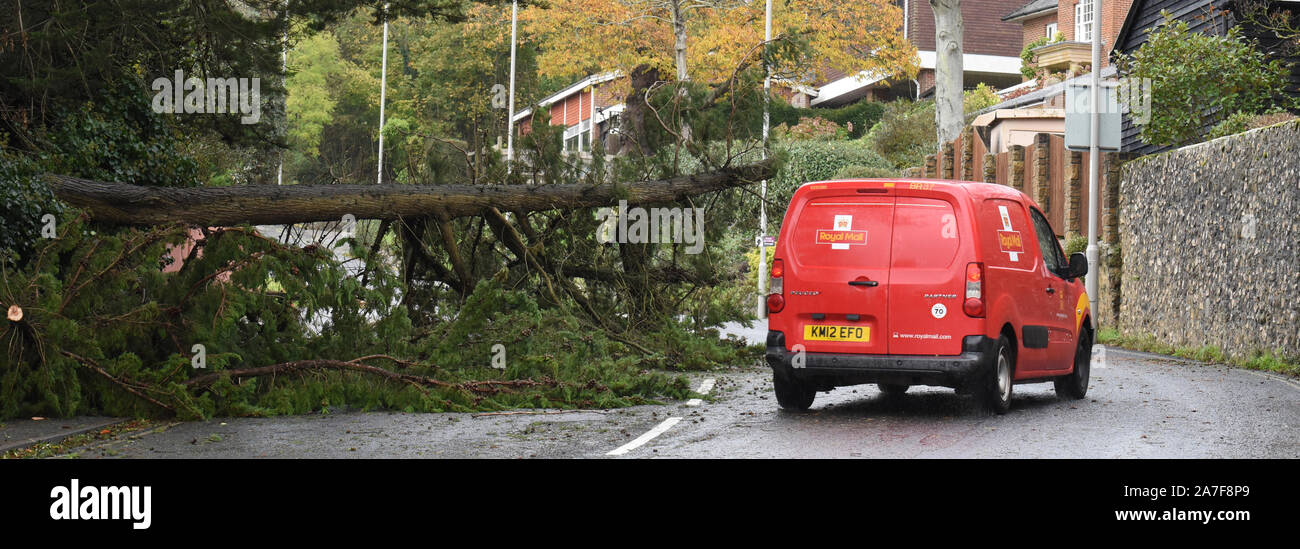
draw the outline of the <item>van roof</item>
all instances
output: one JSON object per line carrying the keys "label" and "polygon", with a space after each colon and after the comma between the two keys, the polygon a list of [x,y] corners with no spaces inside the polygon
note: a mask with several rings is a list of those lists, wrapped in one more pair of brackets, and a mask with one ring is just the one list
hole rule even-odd
{"label": "van roof", "polygon": [[857,178],[853,179],[840,179],[808,182],[801,185],[800,189],[813,185],[826,185],[831,188],[838,187],[850,187],[864,183],[892,183],[896,184],[919,183],[934,184],[936,189],[952,192],[963,192],[974,199],[991,198],[1002,198],[1017,199],[1021,197],[1023,193],[1009,186],[993,183],[952,180],[916,178]]}

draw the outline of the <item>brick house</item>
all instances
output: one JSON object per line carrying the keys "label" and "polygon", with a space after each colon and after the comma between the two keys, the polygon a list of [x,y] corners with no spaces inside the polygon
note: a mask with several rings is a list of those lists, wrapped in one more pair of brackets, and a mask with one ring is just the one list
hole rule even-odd
{"label": "brick house", "polygon": [[[1093,20],[1094,0],[1031,0],[1003,17],[1001,21],[1021,24],[1021,48],[1039,39],[1054,36],[1058,33],[1064,37],[1062,41],[1037,48],[1038,65],[1052,71],[1065,71],[1076,74],[1081,72],[1080,67],[1091,63],[1091,49],[1092,33],[1097,26]],[[1133,0],[1105,0],[1102,4],[1102,15],[1100,25],[1102,44],[1102,54],[1101,64],[1103,68],[1110,64],[1109,54],[1116,44],[1115,39],[1124,23]]]}
{"label": "brick house", "polygon": [[625,109],[624,99],[614,92],[614,86],[609,85],[620,76],[614,71],[590,76],[538,101],[536,113],[532,107],[523,109],[514,115],[514,122],[519,136],[526,135],[535,121],[547,121],[551,125],[564,127],[563,144],[565,153],[575,151],[581,154],[590,154],[593,143],[608,136],[610,127],[616,127],[618,115]]}
{"label": "brick house", "polygon": [[[895,0],[904,12],[903,34],[918,50],[920,70],[915,80],[889,83],[884,78],[868,75],[859,80],[856,75],[833,72],[812,88],[816,91],[801,91],[793,94],[792,103],[806,100],[808,106],[836,107],[860,100],[888,100],[901,97],[914,98],[931,96],[934,88],[935,50],[935,23],[932,9],[926,0]],[[1020,24],[1001,20],[1001,15],[1019,5],[1023,0],[963,0],[961,5],[964,24],[963,49],[964,86],[969,89],[984,82],[1000,89],[1021,81],[1019,52],[1022,48]]]}

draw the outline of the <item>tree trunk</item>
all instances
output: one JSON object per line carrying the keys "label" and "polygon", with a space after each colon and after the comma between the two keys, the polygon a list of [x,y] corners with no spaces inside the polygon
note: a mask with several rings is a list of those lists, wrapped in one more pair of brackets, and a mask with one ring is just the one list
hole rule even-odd
{"label": "tree trunk", "polygon": [[671,0],[671,6],[672,24],[675,41],[674,48],[677,81],[684,82],[689,80],[687,68],[687,31],[685,14],[682,8],[682,0]]}
{"label": "tree trunk", "polygon": [[941,150],[943,143],[956,139],[960,134],[964,126],[963,97],[963,52],[962,47],[964,28],[960,0],[929,0],[935,17],[936,29],[936,56],[935,83],[936,125],[938,144]]}
{"label": "tree trunk", "polygon": [[439,214],[448,219],[478,215],[491,207],[522,213],[534,211],[615,205],[622,198],[630,204],[671,202],[686,197],[752,183],[773,176],[772,162],[767,160],[751,165],[727,168],[711,173],[660,180],[611,185],[553,185],[533,186],[511,185],[275,185],[181,188],[149,187],[103,182],[49,174],[46,179],[57,197],[74,206],[88,210],[96,221],[132,225],[157,225],[180,222],[193,225],[218,226],[241,224],[285,224],[340,220],[346,213],[360,219],[410,219]]}

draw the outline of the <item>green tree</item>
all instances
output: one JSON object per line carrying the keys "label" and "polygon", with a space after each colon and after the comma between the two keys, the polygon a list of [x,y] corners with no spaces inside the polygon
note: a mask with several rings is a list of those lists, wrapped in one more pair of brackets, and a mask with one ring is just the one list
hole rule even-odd
{"label": "green tree", "polygon": [[1131,55],[1122,56],[1118,63],[1120,70],[1135,82],[1150,83],[1151,104],[1148,121],[1140,126],[1141,139],[1150,144],[1180,146],[1199,141],[1204,135],[1207,121],[1218,122],[1236,113],[1257,114],[1293,103],[1284,93],[1289,71],[1281,59],[1270,59],[1234,26],[1221,36],[1190,31],[1188,22],[1173,19],[1171,13],[1163,12],[1164,21],[1151,30],[1145,43]]}

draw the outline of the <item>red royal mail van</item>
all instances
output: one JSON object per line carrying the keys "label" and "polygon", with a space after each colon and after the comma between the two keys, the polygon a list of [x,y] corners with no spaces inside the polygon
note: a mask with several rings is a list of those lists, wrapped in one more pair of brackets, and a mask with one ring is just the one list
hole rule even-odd
{"label": "red royal mail van", "polygon": [[773,370],[776,396],[781,408],[802,410],[811,406],[816,392],[847,385],[877,383],[886,395],[902,394],[912,385],[935,385],[975,394],[992,412],[1007,412],[1014,383],[1054,381],[1057,394],[1065,398],[1082,399],[1087,392],[1092,336],[1089,302],[1082,279],[1088,268],[1084,253],[1066,258],[1044,215],[1028,196],[1010,187],[988,183],[874,179],[814,182],[802,185],[794,194],[782,225],[771,270],[771,293],[767,299],[769,318],[766,358]]}

